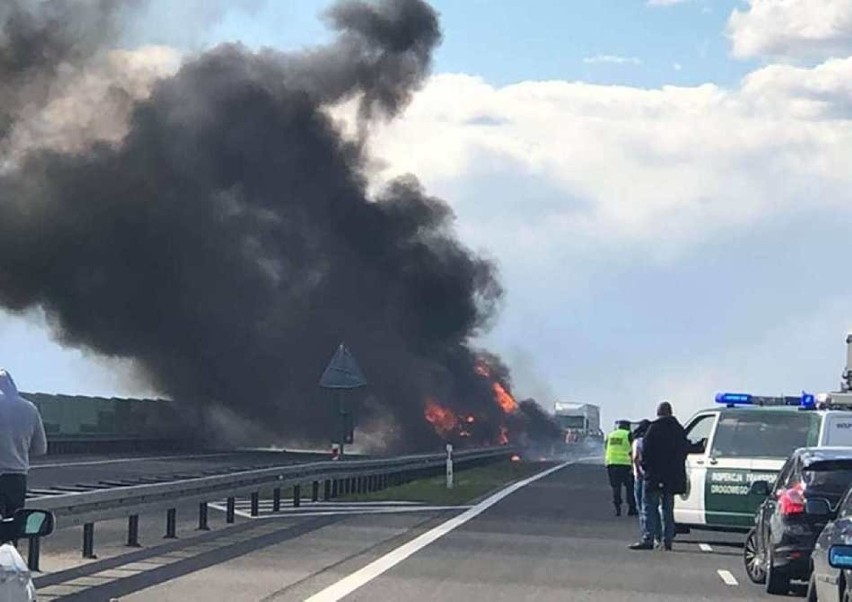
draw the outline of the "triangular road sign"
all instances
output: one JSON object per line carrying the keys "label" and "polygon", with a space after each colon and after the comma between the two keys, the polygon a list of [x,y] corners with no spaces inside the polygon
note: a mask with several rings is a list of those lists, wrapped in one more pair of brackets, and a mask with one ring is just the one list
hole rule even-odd
{"label": "triangular road sign", "polygon": [[367,381],[364,375],[350,351],[341,343],[321,377],[319,385],[324,388],[337,389],[352,389],[367,385]]}

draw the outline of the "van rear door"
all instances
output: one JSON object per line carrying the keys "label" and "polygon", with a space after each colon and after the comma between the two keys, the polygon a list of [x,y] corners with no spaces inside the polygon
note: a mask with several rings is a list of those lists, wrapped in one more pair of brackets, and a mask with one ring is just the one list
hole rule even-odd
{"label": "van rear door", "polygon": [[826,414],[820,440],[820,446],[829,446],[852,447],[852,413],[846,412],[830,412]]}

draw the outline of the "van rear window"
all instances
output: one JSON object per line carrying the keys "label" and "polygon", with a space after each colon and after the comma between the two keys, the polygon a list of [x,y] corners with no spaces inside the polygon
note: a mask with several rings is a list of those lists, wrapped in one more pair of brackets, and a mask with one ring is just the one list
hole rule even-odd
{"label": "van rear window", "polygon": [[720,417],[713,442],[712,454],[717,457],[758,457],[787,458],[796,448],[817,445],[819,421],[815,414],[792,412],[779,413],[749,412],[750,413],[724,414]]}
{"label": "van rear window", "polygon": [[852,482],[852,460],[833,460],[818,462],[807,467],[803,472],[803,478],[809,492],[828,496],[836,503]]}

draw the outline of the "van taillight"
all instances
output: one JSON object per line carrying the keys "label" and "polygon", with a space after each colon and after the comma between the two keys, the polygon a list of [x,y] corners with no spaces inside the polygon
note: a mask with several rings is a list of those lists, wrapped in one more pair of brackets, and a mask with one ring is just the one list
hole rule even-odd
{"label": "van taillight", "polygon": [[783,515],[791,515],[800,514],[805,512],[805,507],[804,488],[802,484],[797,484],[792,487],[778,492],[779,511]]}

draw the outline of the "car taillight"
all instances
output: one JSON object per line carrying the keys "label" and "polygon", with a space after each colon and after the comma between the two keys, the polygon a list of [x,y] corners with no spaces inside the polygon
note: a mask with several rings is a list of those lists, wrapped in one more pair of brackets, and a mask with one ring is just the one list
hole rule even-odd
{"label": "car taillight", "polygon": [[778,492],[779,511],[783,515],[790,515],[801,514],[805,512],[805,507],[804,488],[802,484],[797,484],[790,488]]}

